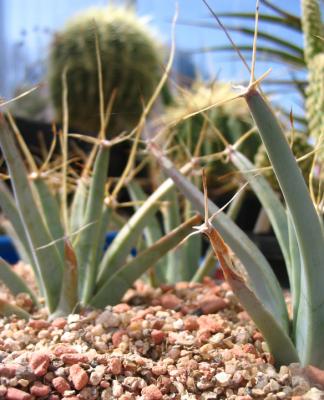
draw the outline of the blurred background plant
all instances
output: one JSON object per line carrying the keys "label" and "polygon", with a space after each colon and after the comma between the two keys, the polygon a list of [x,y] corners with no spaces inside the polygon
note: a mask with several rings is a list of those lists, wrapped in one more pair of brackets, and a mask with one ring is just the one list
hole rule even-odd
{"label": "blurred background plant", "polygon": [[97,34],[101,57],[102,69],[103,92],[106,98],[110,98],[115,90],[116,94],[110,117],[108,137],[133,128],[141,115],[144,106],[151,97],[158,82],[163,73],[162,66],[163,50],[158,38],[148,28],[144,20],[137,17],[133,10],[112,6],[104,8],[96,8],[90,9],[74,17],[61,31],[57,33],[51,46],[49,61],[49,89],[57,120],[62,121],[62,73],[67,67],[67,76],[69,99],[69,119],[71,127],[78,129],[82,132],[98,132],[100,125],[100,117],[98,111],[99,92],[97,83],[98,77],[96,61],[96,51],[95,38]]}
{"label": "blurred background plant", "polygon": [[[187,159],[189,155],[202,157],[217,153],[221,153],[227,145],[233,144],[253,128],[253,123],[246,106],[240,99],[230,102],[225,101],[233,96],[234,92],[230,85],[222,82],[213,82],[209,84],[201,81],[195,81],[189,89],[181,88],[173,99],[173,104],[168,106],[156,122],[157,126],[164,131],[159,134],[159,140],[171,148],[170,156],[174,162],[180,165]],[[220,155],[219,160],[211,161],[207,167],[207,180],[213,187],[212,196],[221,196],[236,189],[239,184],[232,173],[233,169],[226,157]],[[242,145],[241,151],[252,160],[261,142],[253,129]],[[216,104],[214,108],[197,113],[195,111],[207,109],[211,104]]]}

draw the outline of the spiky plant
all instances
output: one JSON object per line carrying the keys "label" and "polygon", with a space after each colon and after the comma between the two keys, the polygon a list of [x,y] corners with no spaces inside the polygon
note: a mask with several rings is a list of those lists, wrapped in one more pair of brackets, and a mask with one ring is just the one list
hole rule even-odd
{"label": "spiky plant", "polygon": [[[127,257],[142,231],[160,206],[161,199],[171,191],[174,185],[171,180],[165,181],[139,208],[119,232],[112,245],[103,252],[105,237],[113,209],[105,191],[106,176],[110,153],[113,142],[101,140],[96,143],[92,173],[84,173],[77,183],[77,188],[73,197],[71,209],[67,209],[66,198],[61,196],[60,202],[48,183],[50,172],[36,166],[21,137],[17,136],[21,148],[29,163],[31,171],[27,172],[25,164],[15,142],[14,135],[9,129],[1,113],[0,128],[0,145],[5,158],[13,190],[12,195],[4,184],[0,186],[0,203],[3,211],[11,223],[21,248],[31,264],[40,293],[34,293],[3,259],[0,259],[0,280],[7,285],[14,295],[24,292],[29,294],[35,306],[39,306],[38,295],[43,294],[50,315],[67,315],[79,305],[101,307],[119,302],[125,292],[142,274],[182,240],[197,217],[193,218],[173,230],[132,259]],[[13,312],[25,318],[30,317],[26,312],[5,302],[0,303],[0,313],[5,314]],[[61,177],[62,186],[66,185],[67,175]]]}
{"label": "spiky plant", "polygon": [[[203,156],[208,154],[221,152],[227,145],[235,142],[245,134],[252,126],[252,121],[247,108],[243,101],[239,99],[232,102],[226,102],[226,99],[233,97],[233,91],[230,85],[219,82],[215,82],[209,85],[201,82],[196,82],[190,90],[186,90],[180,91],[178,95],[174,100],[174,104],[166,109],[165,114],[161,116],[159,122],[165,130],[164,136],[170,142],[170,146],[178,146],[179,151],[175,151],[173,158],[179,162],[187,156],[182,147],[185,146],[190,153],[194,154],[198,142],[201,141],[201,145],[199,151],[199,155]],[[213,184],[217,184],[217,177],[219,178],[232,170],[231,165],[224,160],[218,161],[214,161],[210,163],[207,174],[209,181],[213,178]],[[242,151],[248,158],[252,159],[260,143],[258,136],[253,133],[242,145]],[[215,104],[215,108],[209,109],[204,112],[195,113],[196,110],[203,110],[211,104]],[[225,183],[230,186],[230,178],[226,180],[220,180],[218,184],[224,187]]]}
{"label": "spiky plant", "polygon": [[[288,135],[287,140],[290,144],[293,153],[296,159],[305,158],[300,161],[299,166],[301,170],[306,183],[308,184],[309,178],[311,172],[314,156],[313,152],[315,147],[308,143],[308,137],[304,134],[296,132],[292,135]],[[254,163],[257,168],[264,168],[262,173],[268,180],[271,185],[276,191],[280,191],[280,187],[275,175],[271,167],[271,164],[264,144],[262,144],[255,155]],[[309,153],[310,156],[303,158],[308,155]]]}
{"label": "spiky plant", "polygon": [[[255,80],[253,62],[249,85],[238,96],[244,99],[249,108],[269,157],[273,169],[277,177],[284,200],[284,206],[261,174],[255,175],[255,166],[233,146],[227,147],[227,155],[244,175],[259,198],[268,215],[281,247],[285,260],[290,283],[292,302],[292,314],[288,312],[280,285],[263,255],[241,230],[186,178],[181,174],[153,140],[148,145],[168,176],[172,178],[180,190],[191,202],[193,207],[205,215],[204,224],[195,228],[198,232],[207,235],[221,264],[225,277],[234,292],[261,331],[278,365],[299,361],[304,366],[310,364],[324,369],[324,349],[322,345],[324,328],[324,295],[323,291],[324,279],[324,264],[323,185],[319,183],[319,195],[315,198],[311,195],[280,124],[267,100],[259,90],[260,79]],[[235,253],[242,263],[233,263],[231,251]],[[316,150],[320,151],[323,147],[323,141],[318,143]]]}
{"label": "spiky plant", "polygon": [[162,74],[161,65],[161,47],[143,19],[138,18],[132,10],[123,8],[110,6],[103,8],[92,8],[71,19],[61,31],[57,33],[51,47],[49,61],[49,82],[50,94],[56,113],[57,120],[62,122],[62,73],[66,67],[69,97],[68,101],[70,125],[85,132],[98,132],[100,125],[100,119],[98,111],[99,100],[98,79],[98,72],[96,60],[96,35],[98,39],[102,63],[103,91],[105,99],[109,99],[115,90],[116,94],[109,126],[109,136],[134,127],[142,112],[143,106],[151,96]]}

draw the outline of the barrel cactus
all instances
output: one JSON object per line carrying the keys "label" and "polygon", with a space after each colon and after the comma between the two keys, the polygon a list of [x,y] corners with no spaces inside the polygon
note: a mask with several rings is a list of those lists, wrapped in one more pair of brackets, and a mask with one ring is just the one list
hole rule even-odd
{"label": "barrel cactus", "polygon": [[[314,150],[313,146],[308,143],[307,135],[300,133],[296,132],[293,138],[292,151],[296,159],[300,158],[304,156]],[[258,168],[270,167],[270,162],[264,145],[262,144],[259,148],[255,156],[255,166]],[[308,183],[309,175],[311,171],[313,160],[313,156],[310,156],[299,162],[299,166],[305,179],[306,183]],[[262,173],[268,180],[276,191],[280,192],[279,184],[272,169],[265,169]],[[289,133],[287,140],[290,141],[291,137]]]}
{"label": "barrel cactus", "polygon": [[98,72],[96,56],[96,34],[98,38],[102,67],[104,97],[106,105],[116,89],[116,94],[108,128],[108,135],[114,135],[123,130],[132,128],[136,123],[143,109],[143,105],[151,96],[161,75],[161,48],[153,34],[146,25],[144,19],[138,18],[132,10],[124,8],[110,6],[103,8],[92,8],[80,14],[69,21],[63,30],[57,33],[51,46],[49,68],[49,84],[51,97],[58,121],[62,120],[62,73],[67,67],[67,76],[69,115],[70,126],[86,132],[97,132],[100,126],[99,105]]}

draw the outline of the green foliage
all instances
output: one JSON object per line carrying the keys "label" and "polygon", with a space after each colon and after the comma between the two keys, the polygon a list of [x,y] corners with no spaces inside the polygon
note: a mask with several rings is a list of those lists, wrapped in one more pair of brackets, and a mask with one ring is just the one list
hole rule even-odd
{"label": "green foliage", "polygon": [[[168,108],[162,118],[163,126],[169,126],[166,133],[167,137],[172,137],[171,145],[179,145],[179,150],[174,153],[173,159],[178,163],[185,160],[187,153],[183,151],[183,145],[193,155],[196,149],[197,143],[203,138],[200,151],[198,156],[203,156],[222,152],[228,144],[232,144],[242,137],[252,126],[252,121],[248,109],[242,100],[238,99],[231,102],[225,102],[234,95],[230,85],[218,82],[208,85],[202,83],[196,82],[190,90],[182,92],[175,99],[175,104]],[[219,180],[219,178],[233,170],[231,165],[223,160],[209,162],[207,170],[208,181],[214,185],[222,186],[230,181],[230,178]],[[249,158],[252,159],[260,143],[258,136],[253,133],[242,145],[241,151]],[[191,116],[195,111],[202,110],[215,103],[216,107]]]}
{"label": "green foliage", "polygon": [[[275,174],[283,201],[279,199],[267,180],[259,173],[255,175],[256,167],[233,145],[227,145],[225,153],[250,184],[265,210],[273,227],[284,256],[290,283],[292,306],[292,311],[288,312],[280,285],[261,253],[249,239],[210,201],[185,177],[179,172],[161,149],[156,146],[148,145],[151,151],[157,159],[167,175],[172,178],[178,188],[183,194],[201,214],[205,213],[205,223],[195,229],[207,235],[220,261],[225,277],[233,291],[261,331],[278,365],[299,361],[304,366],[310,364],[324,369],[323,333],[324,329],[324,269],[323,182],[319,182],[318,193],[314,196],[314,187],[310,192],[302,172],[309,176],[311,163],[316,165],[321,163],[321,155],[315,153],[316,160],[309,159],[301,169],[296,160],[296,156],[302,156],[315,149],[307,144],[305,136],[296,135],[292,150],[273,109],[252,78],[248,88],[242,90],[241,97],[245,100],[257,127],[264,145],[257,157],[262,159],[259,165],[267,165],[265,154]],[[311,82],[313,86],[313,105],[316,103],[317,123],[312,125],[311,136],[318,127],[324,111],[322,106],[317,106],[322,99],[320,83],[324,77],[318,71]],[[319,136],[316,151],[320,153],[323,147],[323,137]],[[319,65],[320,53],[313,56],[309,64],[317,60],[316,69]],[[225,241],[236,256],[232,262],[230,253]],[[312,167],[311,176],[317,170]]]}
{"label": "green foliage", "polygon": [[[292,292],[293,314],[289,315],[286,308],[284,298],[278,282],[261,253],[249,239],[213,204],[209,201],[209,210],[212,215],[217,214],[216,218],[208,220],[217,229],[241,263],[235,263],[235,267],[229,267],[226,263],[225,253],[220,252],[220,260],[225,276],[239,300],[249,313],[264,336],[278,365],[299,360],[303,365],[312,364],[323,368],[324,353],[322,348],[324,321],[324,301],[322,288],[324,283],[323,264],[324,266],[324,232],[321,220],[321,203],[313,204],[305,181],[280,125],[270,107],[259,92],[252,85],[242,95],[249,107],[256,123],[278,181],[286,206],[281,203],[265,178],[260,175],[256,176],[252,172],[255,168],[252,163],[232,146],[227,147],[228,155],[239,170],[245,175],[269,216],[285,257]],[[167,175],[172,178],[178,188],[199,212],[204,213],[205,205],[203,194],[186,178],[178,172],[174,166],[158,148],[149,146]],[[198,229],[203,233],[208,227],[206,223]]]}
{"label": "green foliage", "polygon": [[[81,176],[76,183],[77,188],[72,195],[71,206],[67,211],[68,221],[63,220],[67,203],[63,190],[56,194],[51,184],[52,174],[42,167],[38,168],[34,163],[28,150],[24,145],[21,137],[17,132],[18,148],[13,134],[9,129],[4,118],[1,114],[0,144],[7,166],[13,191],[13,196],[4,185],[0,185],[0,205],[12,225],[19,247],[31,262],[39,292],[35,294],[4,261],[0,259],[0,280],[15,294],[22,291],[29,294],[36,308],[38,307],[37,296],[43,294],[50,315],[65,315],[72,312],[78,305],[99,307],[120,302],[125,291],[146,271],[154,265],[189,233],[192,225],[198,222],[200,217],[194,217],[167,232],[133,259],[129,260],[130,249],[135,245],[144,228],[150,224],[162,201],[174,187],[172,180],[166,181],[150,196],[146,199],[118,233],[112,245],[105,252],[102,248],[112,215],[116,212],[106,189],[107,171],[112,142],[105,140],[95,140],[93,167],[88,162]],[[24,318],[29,316],[24,311],[5,303],[0,305],[0,313],[7,314],[11,311]],[[59,177],[63,187],[74,175],[64,174],[64,167]],[[28,172],[19,150],[22,150],[32,170]]]}
{"label": "green foliage", "polygon": [[[209,250],[206,250],[203,260],[202,241],[202,237],[192,237],[176,250],[159,259],[157,263],[151,268],[149,275],[150,281],[154,287],[164,283],[171,284],[181,281],[200,281],[209,273],[215,271],[216,261],[214,256],[208,256]],[[144,230],[144,246],[149,247],[161,238],[164,234],[168,234],[185,220],[189,219],[193,212],[190,204],[187,200],[183,206],[174,187],[164,198],[164,203],[161,208],[161,213],[154,216]],[[147,201],[148,196],[136,181],[132,181],[127,186],[131,199],[137,204],[143,201]],[[208,266],[204,268],[207,258],[209,261]],[[185,169],[186,171],[191,164],[186,164]],[[139,205],[134,207],[138,209]]]}
{"label": "green foliage", "polygon": [[[291,147],[294,155],[296,159],[300,158],[306,155],[314,150],[314,147],[308,143],[308,137],[304,134],[295,132],[292,139],[291,135],[286,136],[289,143],[293,140]],[[260,168],[266,168],[271,166],[267,152],[263,143],[259,148],[255,156],[254,161],[255,167]],[[308,183],[313,161],[314,157],[314,154],[299,162],[299,166],[301,170],[306,183]],[[266,169],[262,171],[262,175],[266,177],[271,185],[276,191],[280,191],[279,184],[272,169]]]}
{"label": "green foliage", "polygon": [[73,18],[62,31],[57,33],[50,52],[49,67],[49,79],[50,93],[56,112],[57,120],[62,121],[62,78],[63,70],[67,67],[67,78],[69,98],[69,117],[71,126],[89,132],[99,132],[100,120],[98,112],[99,106],[98,71],[96,56],[96,34],[98,39],[102,68],[104,97],[107,103],[116,89],[116,93],[109,125],[109,136],[115,135],[126,129],[134,128],[142,112],[143,106],[151,96],[162,74],[161,65],[161,49],[156,43],[156,39],[142,20],[137,17],[133,11],[124,8],[109,7],[105,8],[93,8]]}

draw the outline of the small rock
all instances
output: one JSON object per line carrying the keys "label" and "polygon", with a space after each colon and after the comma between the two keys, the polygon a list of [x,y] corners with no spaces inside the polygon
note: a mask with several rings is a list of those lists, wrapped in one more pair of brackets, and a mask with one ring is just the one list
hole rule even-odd
{"label": "small rock", "polygon": [[182,300],[175,295],[170,293],[165,293],[167,294],[162,295],[160,299],[160,302],[163,308],[168,309],[174,309],[180,306],[182,301]]}
{"label": "small rock", "polygon": [[98,399],[98,388],[94,387],[84,387],[80,392],[78,396],[76,396],[76,399],[89,400],[94,400]]}
{"label": "small rock", "polygon": [[118,358],[111,358],[109,361],[108,368],[109,372],[114,375],[118,375],[121,374],[122,370],[122,364],[120,359]]}
{"label": "small rock", "polygon": [[165,375],[167,372],[167,368],[165,366],[161,365],[156,365],[152,367],[152,373],[156,376]]}
{"label": "small rock", "polygon": [[99,385],[104,376],[105,370],[106,369],[104,365],[99,365],[95,367],[95,371],[92,372],[89,380],[91,384],[95,386]]}
{"label": "small rock", "polygon": [[163,395],[159,388],[156,385],[152,384],[151,385],[144,387],[141,392],[143,399],[144,400],[161,400],[163,397]]}
{"label": "small rock", "polygon": [[98,316],[96,320],[96,324],[101,324],[106,328],[111,328],[118,327],[120,322],[120,318],[118,314],[117,315],[112,312],[109,310],[105,310]]}
{"label": "small rock", "polygon": [[47,396],[50,392],[50,387],[41,383],[42,382],[35,382],[32,387],[31,386],[30,393],[34,396],[39,397],[43,397]]}
{"label": "small rock", "polygon": [[204,330],[209,332],[212,333],[222,332],[222,325],[218,322],[211,316],[205,315],[203,315],[198,318],[199,330]]}
{"label": "small rock", "polygon": [[153,329],[151,333],[151,337],[155,345],[156,344],[160,344],[164,341],[165,337],[166,336],[164,332],[160,330]]}
{"label": "small rock", "polygon": [[15,377],[18,366],[15,364],[11,364],[3,365],[5,364],[0,364],[0,377],[12,378]]}
{"label": "small rock", "polygon": [[47,329],[50,325],[50,323],[48,321],[44,320],[30,320],[27,325],[36,330]]}
{"label": "small rock", "polygon": [[112,384],[112,393],[115,398],[120,398],[120,397],[123,393],[123,388],[120,383],[116,380],[114,380]]}
{"label": "small rock", "polygon": [[213,314],[227,307],[228,303],[222,298],[218,296],[214,295],[206,295],[203,299],[202,298],[198,304],[198,307],[202,310],[203,314],[207,315],[208,314]]}
{"label": "small rock", "polygon": [[37,352],[32,354],[29,364],[30,367],[36,376],[44,376],[47,372],[50,363],[50,359],[48,355],[42,352]]}
{"label": "small rock", "polygon": [[52,384],[56,391],[63,395],[65,391],[67,391],[71,389],[71,388],[67,380],[62,377],[57,377],[52,380]]}
{"label": "small rock", "polygon": [[311,365],[309,365],[304,368],[304,372],[309,379],[314,383],[320,385],[324,388],[324,370],[323,370]]}
{"label": "small rock", "polygon": [[189,331],[193,331],[198,330],[199,326],[198,322],[196,317],[189,317],[184,320],[184,329]]}
{"label": "small rock", "polygon": [[60,345],[56,346],[53,352],[55,356],[59,357],[66,353],[76,353],[76,349],[71,346],[64,344],[58,344]]}
{"label": "small rock", "polygon": [[121,303],[119,304],[118,304],[113,307],[113,311],[116,313],[124,313],[130,310],[130,306],[126,303]]}
{"label": "small rock", "polygon": [[0,385],[0,398],[4,398],[7,392],[7,388],[3,385]]}
{"label": "small rock", "polygon": [[67,324],[67,320],[65,318],[61,317],[54,319],[51,324],[52,326],[56,328],[63,329]]}
{"label": "small rock", "polygon": [[124,379],[123,383],[122,383],[125,388],[132,392],[136,392],[142,389],[147,386],[145,380],[139,377],[137,377],[129,376]]}
{"label": "small rock", "polygon": [[61,357],[60,357],[63,362],[68,365],[71,365],[79,363],[85,363],[89,362],[89,360],[86,354],[74,353],[65,353],[67,354],[62,354]]}
{"label": "small rock", "polygon": [[85,370],[77,364],[75,364],[70,367],[70,378],[76,390],[80,390],[86,386],[89,380],[88,376]]}
{"label": "small rock", "polygon": [[127,333],[125,330],[119,330],[115,332],[114,332],[112,336],[112,343],[114,347],[118,347],[123,340],[123,336],[128,334]]}
{"label": "small rock", "polygon": [[60,400],[59,396],[55,394],[51,394],[53,395],[50,395],[49,400]]}
{"label": "small rock", "polygon": [[252,344],[248,343],[247,343],[242,346],[242,348],[243,352],[253,354],[253,355],[257,355],[257,351],[255,347]]}
{"label": "small rock", "polygon": [[32,398],[32,396],[30,394],[18,389],[9,387],[6,394],[6,400],[31,400]]}
{"label": "small rock", "polygon": [[227,386],[231,379],[231,374],[229,374],[224,372],[220,372],[215,375],[217,382],[223,386]]}
{"label": "small rock", "polygon": [[324,392],[316,388],[311,388],[305,395],[304,393],[303,400],[323,400],[324,398]]}

